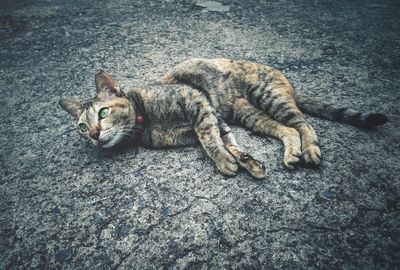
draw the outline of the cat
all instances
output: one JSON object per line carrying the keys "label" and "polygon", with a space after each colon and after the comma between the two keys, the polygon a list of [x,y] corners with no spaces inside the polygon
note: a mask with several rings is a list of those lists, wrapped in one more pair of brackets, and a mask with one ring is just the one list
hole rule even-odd
{"label": "cat", "polygon": [[62,98],[59,103],[61,107],[74,117],[78,122],[78,133],[94,144],[106,149],[130,143],[139,146],[158,148],[176,146],[185,146],[200,143],[209,157],[214,161],[219,171],[226,175],[235,175],[240,165],[255,178],[265,178],[266,169],[262,162],[257,160],[243,150],[237,143],[227,122],[238,123],[258,133],[282,140],[285,149],[283,162],[287,168],[292,169],[303,160],[305,165],[316,166],[321,163],[321,154],[316,133],[300,110],[323,118],[346,123],[362,128],[372,128],[387,122],[387,116],[377,113],[360,113],[347,108],[337,108],[321,101],[300,95],[295,96],[293,87],[280,71],[264,65],[248,61],[224,59],[211,59],[193,58],[180,63],[151,85],[133,88],[125,93],[105,70],[98,70],[95,75],[96,96],[86,103]]}

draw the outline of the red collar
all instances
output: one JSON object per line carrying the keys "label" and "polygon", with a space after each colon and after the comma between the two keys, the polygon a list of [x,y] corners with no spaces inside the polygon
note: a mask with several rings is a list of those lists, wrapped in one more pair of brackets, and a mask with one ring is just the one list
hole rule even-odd
{"label": "red collar", "polygon": [[135,119],[135,123],[136,125],[140,125],[144,124],[144,118],[142,114],[137,114]]}
{"label": "red collar", "polygon": [[144,129],[144,118],[142,114],[137,114],[135,118],[135,125],[133,128],[134,137],[135,143],[136,145],[140,145],[142,141],[143,137]]}
{"label": "red collar", "polygon": [[136,115],[135,120],[135,124],[133,128],[133,141],[137,146],[141,144],[142,142],[144,130],[145,123],[145,119],[144,117],[145,113],[144,106],[143,102],[139,94],[135,91],[132,91],[127,93],[127,98],[132,102],[132,106]]}

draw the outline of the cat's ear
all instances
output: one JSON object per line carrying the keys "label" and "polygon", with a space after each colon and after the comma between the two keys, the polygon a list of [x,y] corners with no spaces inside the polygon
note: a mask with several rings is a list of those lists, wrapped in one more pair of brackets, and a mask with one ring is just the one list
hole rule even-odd
{"label": "cat's ear", "polygon": [[80,119],[79,118],[84,110],[84,108],[83,104],[77,101],[62,98],[61,100],[60,98],[59,104],[61,107],[76,119]]}
{"label": "cat's ear", "polygon": [[105,99],[112,96],[121,96],[123,95],[118,85],[106,71],[100,69],[96,71],[95,77],[96,91],[96,96],[100,99]]}

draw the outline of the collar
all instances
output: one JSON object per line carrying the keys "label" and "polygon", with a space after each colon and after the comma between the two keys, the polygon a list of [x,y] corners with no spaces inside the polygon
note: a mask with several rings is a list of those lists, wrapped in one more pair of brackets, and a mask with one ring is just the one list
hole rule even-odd
{"label": "collar", "polygon": [[142,114],[137,114],[135,120],[135,125],[133,128],[133,132],[135,143],[136,145],[140,145],[142,141],[144,132],[144,118]]}
{"label": "collar", "polygon": [[135,119],[135,124],[133,128],[133,136],[134,144],[137,146],[141,144],[142,142],[145,127],[144,106],[143,102],[138,93],[134,92],[130,92],[129,94],[128,92],[128,98],[132,101],[136,116]]}

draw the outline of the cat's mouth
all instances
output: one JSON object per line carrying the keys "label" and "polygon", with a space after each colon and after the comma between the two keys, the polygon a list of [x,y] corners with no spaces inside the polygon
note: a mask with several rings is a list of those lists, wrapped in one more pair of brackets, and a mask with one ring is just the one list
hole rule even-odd
{"label": "cat's mouth", "polygon": [[103,148],[109,148],[113,146],[112,144],[111,146],[111,139],[103,140],[99,139],[98,142],[98,146],[99,146]]}

